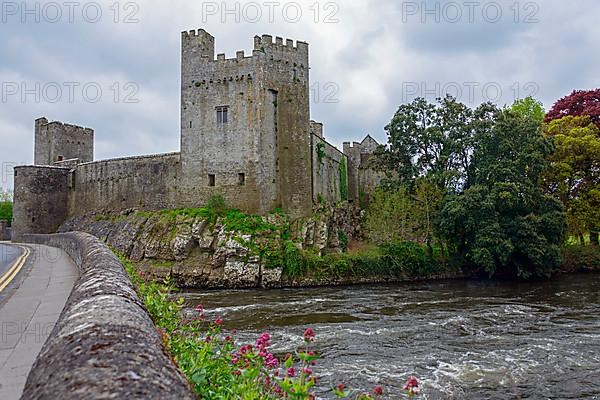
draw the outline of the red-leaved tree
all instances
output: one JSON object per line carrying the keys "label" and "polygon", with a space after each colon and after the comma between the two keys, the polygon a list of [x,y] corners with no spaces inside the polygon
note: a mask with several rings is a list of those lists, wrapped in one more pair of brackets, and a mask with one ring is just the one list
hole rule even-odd
{"label": "red-leaved tree", "polygon": [[547,114],[545,120],[547,123],[553,120],[559,119],[565,116],[590,116],[591,120],[600,128],[600,89],[596,89],[592,90],[575,90],[569,95],[558,100]]}

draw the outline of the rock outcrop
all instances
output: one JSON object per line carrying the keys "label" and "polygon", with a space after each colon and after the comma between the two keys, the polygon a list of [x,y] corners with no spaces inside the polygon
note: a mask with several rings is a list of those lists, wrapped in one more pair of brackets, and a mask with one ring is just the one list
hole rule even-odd
{"label": "rock outcrop", "polygon": [[[227,226],[225,217],[213,220],[184,214],[150,213],[128,210],[117,214],[92,213],[70,219],[61,226],[60,232],[79,231],[90,233],[122,253],[136,263],[141,270],[153,278],[169,277],[181,288],[233,288],[280,287],[285,278],[281,266],[267,265],[257,248],[275,251],[281,246],[280,232],[243,232]],[[275,214],[263,217],[264,222],[287,229],[291,238],[299,248],[309,248],[320,254],[342,251],[348,240],[360,238],[360,212],[354,207],[324,207],[312,216],[289,223],[285,217]]]}

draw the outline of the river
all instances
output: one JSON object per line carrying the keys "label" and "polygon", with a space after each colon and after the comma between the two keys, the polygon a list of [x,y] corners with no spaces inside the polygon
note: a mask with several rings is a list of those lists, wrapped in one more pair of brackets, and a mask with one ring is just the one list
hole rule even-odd
{"label": "river", "polygon": [[253,343],[260,332],[267,331],[272,334],[275,353],[291,352],[303,341],[301,336],[306,326],[316,330],[315,349],[322,354],[314,370],[319,378],[319,398],[333,398],[328,389],[340,382],[357,389],[370,390],[376,385],[383,385],[387,398],[397,398],[408,376],[413,375],[421,381],[422,399],[600,399],[600,274],[566,275],[546,282],[530,283],[475,281],[445,281],[407,284],[275,290],[197,291],[184,293],[188,307],[202,302],[209,318],[221,315],[226,322],[225,329],[238,329],[238,338]]}

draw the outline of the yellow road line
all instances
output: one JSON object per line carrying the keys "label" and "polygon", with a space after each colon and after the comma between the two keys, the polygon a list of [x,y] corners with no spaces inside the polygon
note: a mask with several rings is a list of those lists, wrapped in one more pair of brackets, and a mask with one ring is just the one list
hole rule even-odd
{"label": "yellow road line", "polygon": [[11,282],[20,270],[24,264],[31,251],[27,248],[22,246],[18,246],[24,250],[23,254],[17,259],[13,265],[0,279],[0,292]]}

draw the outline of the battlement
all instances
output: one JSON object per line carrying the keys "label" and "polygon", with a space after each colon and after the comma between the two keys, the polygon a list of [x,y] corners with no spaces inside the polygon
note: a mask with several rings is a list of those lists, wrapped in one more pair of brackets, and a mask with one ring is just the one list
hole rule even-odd
{"label": "battlement", "polygon": [[37,119],[36,118],[35,123],[36,127],[53,127],[61,129],[68,129],[80,133],[89,135],[93,135],[94,132],[93,129],[77,125],[66,123],[59,121],[51,121],[50,123],[46,117],[41,117]]}
{"label": "battlement", "polygon": [[308,55],[308,43],[298,40],[294,45],[294,40],[290,39],[285,39],[285,44],[283,38],[276,36],[273,42],[273,36],[268,34],[263,34],[262,36],[258,36],[258,35],[254,37],[254,50],[266,51],[273,50],[277,50],[291,52],[297,52],[302,53]]}
{"label": "battlement", "polygon": [[376,140],[372,138],[370,134],[367,134],[364,139],[360,142],[355,141],[351,142],[347,141],[343,142],[343,147],[344,153],[349,154],[350,151],[357,151],[361,153],[372,153],[376,149],[379,144]]}
{"label": "battlement", "polygon": [[295,66],[308,67],[308,43],[280,37],[276,37],[266,34],[254,37],[254,45],[251,55],[246,55],[244,50],[240,50],[236,51],[235,57],[227,58],[225,53],[218,53],[215,58],[215,38],[203,29],[182,31],[182,45],[183,63],[197,63],[201,64],[210,63],[219,63],[219,67],[223,62],[225,66],[230,66],[236,63],[250,64],[256,59],[260,59],[269,54],[271,60],[275,59],[279,60],[284,59],[289,62],[291,61]]}
{"label": "battlement", "polygon": [[209,37],[214,39],[215,38],[203,29],[200,28],[196,30],[183,31],[182,34],[182,39],[188,39],[196,37],[200,37],[204,38]]}

